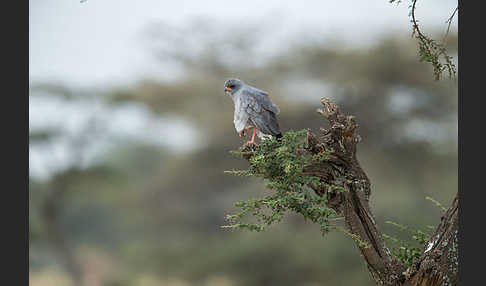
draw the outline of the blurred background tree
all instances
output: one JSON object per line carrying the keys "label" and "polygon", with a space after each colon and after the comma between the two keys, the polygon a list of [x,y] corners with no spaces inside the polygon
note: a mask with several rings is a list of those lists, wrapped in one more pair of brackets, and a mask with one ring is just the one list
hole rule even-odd
{"label": "blurred background tree", "polygon": [[[224,174],[225,170],[246,168],[246,163],[228,153],[243,142],[235,133],[232,121],[233,109],[232,100],[223,96],[222,87],[225,79],[236,76],[268,92],[281,111],[279,118],[283,131],[307,128],[316,131],[324,124],[315,110],[321,97],[330,97],[348,113],[359,119],[361,137],[359,159],[371,180],[373,191],[371,204],[382,231],[405,240],[407,236],[384,222],[390,220],[413,226],[438,225],[441,211],[424,197],[429,196],[446,205],[457,191],[457,83],[453,80],[434,81],[432,66],[417,59],[417,42],[406,33],[388,33],[367,46],[348,46],[303,36],[270,55],[266,55],[271,28],[265,28],[259,23],[235,26],[200,18],[183,26],[154,21],[143,33],[145,46],[154,56],[154,61],[170,73],[181,74],[170,80],[144,79],[135,84],[106,87],[78,87],[52,81],[31,83],[29,99],[29,193],[30,285],[370,285],[374,284],[349,237],[341,233],[332,233],[323,241],[318,228],[297,216],[286,217],[285,223],[269,229],[265,234],[225,231],[220,228],[227,213],[233,212],[232,202],[262,195],[268,192],[260,180],[240,178]],[[446,42],[448,52],[457,58],[457,33],[451,30]],[[444,35],[438,31],[430,33],[434,38]]]}

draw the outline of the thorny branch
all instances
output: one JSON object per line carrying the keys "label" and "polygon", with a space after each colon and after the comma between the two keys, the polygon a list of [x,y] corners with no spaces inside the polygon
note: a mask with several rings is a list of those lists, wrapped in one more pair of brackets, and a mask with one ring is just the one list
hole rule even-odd
{"label": "thorny branch", "polygon": [[[441,43],[438,43],[423,33],[420,29],[415,15],[416,9],[416,4],[418,0],[412,0],[410,15],[411,15],[413,27],[412,36],[415,36],[419,42],[419,52],[420,60],[428,62],[433,65],[435,79],[439,80],[443,72],[447,70],[449,77],[455,77],[456,73],[456,67],[452,61],[452,57],[448,55],[445,46],[445,40],[450,28],[454,16],[458,10],[458,5],[453,13],[446,22],[448,25],[446,33]],[[442,57],[444,62],[439,59]]]}
{"label": "thorny branch", "polygon": [[[371,189],[370,181],[358,162],[356,154],[356,145],[362,140],[357,132],[358,126],[354,116],[342,114],[338,106],[329,99],[322,98],[321,103],[323,107],[317,111],[329,121],[330,129],[321,129],[322,133],[319,137],[309,131],[307,135],[308,144],[300,154],[309,154],[316,155],[329,150],[334,150],[327,160],[305,167],[304,175],[317,177],[325,185],[332,185],[344,181],[344,191],[338,192],[318,186],[310,186],[318,196],[325,196],[324,204],[335,211],[337,215],[344,217],[345,231],[352,236],[355,243],[366,262],[367,267],[371,275],[378,285],[427,285],[431,286],[446,285],[457,285],[458,274],[457,269],[457,196],[453,203],[444,216],[434,235],[427,245],[433,245],[432,250],[425,249],[419,261],[409,268],[396,257],[392,255],[384,243],[383,234],[379,231],[369,204]],[[259,147],[254,144],[244,146],[243,151],[255,151]],[[248,152],[245,157],[251,164],[252,152]]]}

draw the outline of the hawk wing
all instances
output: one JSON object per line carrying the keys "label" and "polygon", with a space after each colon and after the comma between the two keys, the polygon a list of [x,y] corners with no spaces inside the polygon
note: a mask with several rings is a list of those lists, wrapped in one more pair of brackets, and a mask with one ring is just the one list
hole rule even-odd
{"label": "hawk wing", "polygon": [[276,136],[281,133],[279,125],[276,116],[279,112],[279,108],[272,103],[267,93],[258,89],[251,87],[246,87],[242,92],[242,99],[244,100],[246,108],[246,112],[249,116],[249,118],[255,127],[263,133]]}
{"label": "hawk wing", "polygon": [[234,125],[237,132],[240,132],[247,127],[249,118],[249,114],[247,113],[245,108],[241,108],[237,111],[235,111],[234,118]]}
{"label": "hawk wing", "polygon": [[249,115],[247,112],[248,103],[245,99],[241,94],[239,94],[235,96],[234,102],[235,106],[234,117],[234,125],[237,132],[240,132],[247,127],[249,119]]}
{"label": "hawk wing", "polygon": [[265,109],[272,112],[276,115],[278,115],[280,111],[278,107],[274,104],[271,101],[267,92],[258,89],[247,85],[243,91],[242,92],[244,97],[251,97],[257,101],[260,106]]}

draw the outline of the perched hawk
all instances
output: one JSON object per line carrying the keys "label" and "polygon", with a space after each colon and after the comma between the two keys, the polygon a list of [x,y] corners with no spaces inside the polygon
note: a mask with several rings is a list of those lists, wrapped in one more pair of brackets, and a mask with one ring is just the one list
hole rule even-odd
{"label": "perched hawk", "polygon": [[251,140],[246,143],[254,143],[256,130],[259,138],[263,138],[267,135],[275,136],[280,139],[282,136],[276,116],[280,112],[278,107],[271,102],[268,93],[246,84],[242,81],[238,79],[230,79],[225,82],[224,87],[225,93],[231,96],[235,106],[234,117],[234,123],[236,131],[239,133],[240,137],[245,135],[248,129],[253,128],[253,134]]}

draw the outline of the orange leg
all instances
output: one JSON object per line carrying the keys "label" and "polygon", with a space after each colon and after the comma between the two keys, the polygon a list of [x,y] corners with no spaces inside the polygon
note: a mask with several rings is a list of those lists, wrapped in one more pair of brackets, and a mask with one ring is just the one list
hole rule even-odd
{"label": "orange leg", "polygon": [[249,144],[254,143],[256,129],[254,126],[253,129],[252,139],[246,143]]}

